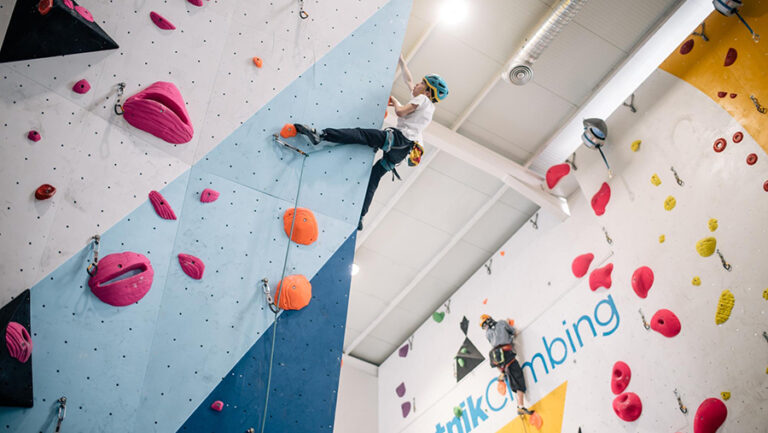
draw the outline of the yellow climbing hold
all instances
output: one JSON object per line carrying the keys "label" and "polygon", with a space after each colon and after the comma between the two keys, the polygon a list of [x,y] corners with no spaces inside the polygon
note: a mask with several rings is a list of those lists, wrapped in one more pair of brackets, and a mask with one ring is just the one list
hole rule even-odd
{"label": "yellow climbing hold", "polygon": [[696,286],[700,286],[701,284],[701,282],[700,277],[696,276],[692,278],[692,285]]}
{"label": "yellow climbing hold", "polygon": [[663,234],[659,236],[659,243],[664,243],[665,239],[665,234],[664,236]]}
{"label": "yellow climbing hold", "polygon": [[653,174],[651,177],[651,183],[656,186],[659,186],[661,183],[661,181],[657,174]]}
{"label": "yellow climbing hold", "polygon": [[763,291],[763,298],[767,300],[768,300],[768,288]]}
{"label": "yellow climbing hold", "polygon": [[708,222],[708,227],[711,232],[713,232],[717,230],[718,226],[718,220],[714,218],[711,218]]}
{"label": "yellow climbing hold", "polygon": [[630,147],[633,152],[637,152],[639,149],[641,142],[641,140],[636,140],[632,142]]}
{"label": "yellow climbing hold", "polygon": [[672,196],[668,196],[664,202],[664,206],[665,210],[670,211],[676,206],[676,199]]}
{"label": "yellow climbing hold", "polygon": [[734,305],[735,299],[732,293],[727,289],[721,293],[718,304],[715,321],[719,325],[726,322],[729,318]]}
{"label": "yellow climbing hold", "polygon": [[722,400],[726,401],[730,399],[731,395],[730,392],[724,391],[726,392],[721,392],[721,394]]}
{"label": "yellow climbing hold", "polygon": [[713,237],[707,237],[700,240],[696,243],[696,249],[699,254],[703,257],[709,257],[715,252],[716,248],[716,239]]}

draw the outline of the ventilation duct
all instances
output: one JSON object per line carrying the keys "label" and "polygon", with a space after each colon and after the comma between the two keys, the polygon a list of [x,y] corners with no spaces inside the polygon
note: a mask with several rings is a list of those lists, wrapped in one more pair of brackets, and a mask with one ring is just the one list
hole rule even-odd
{"label": "ventilation duct", "polygon": [[510,63],[507,72],[503,74],[502,78],[516,85],[523,85],[530,81],[533,75],[532,65],[566,25],[571,22],[587,0],[562,0],[552,13],[544,22],[541,26],[537,28],[531,36],[515,55]]}

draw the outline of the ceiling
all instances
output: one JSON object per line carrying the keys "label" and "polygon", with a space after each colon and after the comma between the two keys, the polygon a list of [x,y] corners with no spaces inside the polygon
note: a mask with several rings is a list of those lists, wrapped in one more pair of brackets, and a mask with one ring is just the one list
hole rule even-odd
{"label": "ceiling", "polygon": [[[434,121],[513,162],[525,167],[549,140],[579,109],[602,83],[679,1],[673,0],[590,0],[533,65],[534,79],[522,87],[497,79],[509,59],[558,2],[554,0],[468,0],[468,14],[459,24],[434,24],[442,0],[414,0],[403,48],[414,77],[437,72],[447,81],[451,95],[436,106]],[[538,206],[493,175],[468,164],[444,151],[439,151],[426,142],[427,153],[418,169],[400,168],[404,182],[389,182],[388,175],[383,179],[366,220],[366,229],[359,234],[355,262],[361,270],[352,279],[344,353],[378,365],[390,355],[524,224],[537,212]],[[398,79],[392,93],[401,101],[409,100],[407,87]],[[479,102],[464,122],[456,122],[480,94]],[[565,195],[576,188],[575,183],[564,183],[558,192]],[[482,98],[482,89],[491,82],[491,90]]]}

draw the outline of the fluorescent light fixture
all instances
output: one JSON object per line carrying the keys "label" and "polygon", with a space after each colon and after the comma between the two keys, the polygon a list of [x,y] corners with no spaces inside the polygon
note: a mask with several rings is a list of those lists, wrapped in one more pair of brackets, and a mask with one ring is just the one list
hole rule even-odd
{"label": "fluorescent light fixture", "polygon": [[450,25],[455,24],[463,20],[466,16],[468,12],[468,6],[466,0],[444,0],[439,12],[440,20],[443,22]]}
{"label": "fluorescent light fixture", "polygon": [[354,276],[359,273],[360,268],[359,267],[357,264],[353,263],[351,267],[351,275]]}

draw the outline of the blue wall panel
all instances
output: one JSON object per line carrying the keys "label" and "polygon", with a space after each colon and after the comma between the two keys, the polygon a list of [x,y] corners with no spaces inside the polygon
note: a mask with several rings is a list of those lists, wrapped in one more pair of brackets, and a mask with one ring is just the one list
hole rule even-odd
{"label": "blue wall panel", "polygon": [[[265,432],[283,433],[332,432],[335,410],[342,348],[350,282],[350,268],[354,255],[355,236],[353,234],[338,250],[312,280],[313,298],[307,307],[299,311],[287,311],[281,314],[276,323],[276,338],[273,371]],[[179,431],[192,433],[231,432],[244,432],[250,427],[260,432],[266,394],[266,383],[273,330],[271,326],[200,405]],[[214,412],[209,406],[216,400],[221,400],[226,404],[222,412]]]}

